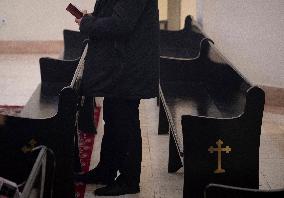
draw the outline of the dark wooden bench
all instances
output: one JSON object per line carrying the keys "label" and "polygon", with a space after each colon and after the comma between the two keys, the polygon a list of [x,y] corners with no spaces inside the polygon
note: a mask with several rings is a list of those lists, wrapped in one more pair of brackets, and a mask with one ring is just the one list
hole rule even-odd
{"label": "dark wooden bench", "polygon": [[220,198],[218,197],[227,198],[250,198],[254,197],[261,198],[280,198],[284,197],[284,188],[280,189],[261,190],[261,189],[242,188],[238,187],[225,185],[215,184],[211,184],[207,185],[204,191],[204,198]]}
{"label": "dark wooden bench", "polygon": [[[214,42],[209,38],[208,38],[202,33],[200,29],[192,19],[192,18],[189,14],[185,19],[184,28],[180,30],[160,30],[160,57],[164,58],[173,59],[191,59],[189,60],[197,59],[200,55],[202,50],[205,48],[201,46],[208,42]],[[164,133],[167,129],[159,129],[159,133]],[[158,98],[157,102],[158,106],[160,101]],[[163,125],[159,125],[159,127],[163,127]],[[160,113],[164,113],[162,110]]]}
{"label": "dark wooden bench", "polygon": [[[20,162],[23,167],[28,167],[29,172],[26,180],[19,184],[15,183],[14,181],[8,180],[5,178],[1,177],[0,186],[0,195],[4,197],[10,197],[31,198],[42,197],[44,194],[52,192],[53,185],[53,181],[49,179],[48,175],[54,175],[54,159],[53,152],[48,148],[44,146],[34,148],[32,152],[32,156],[28,156],[25,160]],[[3,163],[3,161],[0,162]]]}
{"label": "dark wooden bench", "polygon": [[190,15],[185,18],[184,28],[180,30],[160,30],[160,56],[162,57],[173,58],[179,58],[183,59],[186,58],[190,58],[190,59],[198,57],[200,52],[201,45],[204,41],[209,40],[201,32],[198,26],[196,25],[195,24]]}
{"label": "dark wooden bench", "polygon": [[200,50],[197,57],[181,57],[180,55],[176,57],[160,57],[160,100],[159,133],[160,135],[170,130],[169,157],[168,172],[175,172],[184,165],[184,197],[202,197],[202,193],[205,186],[211,182],[249,188],[258,188],[259,182],[259,151],[261,128],[264,103],[264,92],[258,87],[251,83],[241,75],[238,71],[207,39],[200,43]]}
{"label": "dark wooden bench", "polygon": [[[40,197],[45,194],[49,194],[52,192],[53,188],[53,183],[55,175],[55,157],[53,151],[48,148],[44,146],[40,146],[42,147],[34,148],[33,152],[37,152],[37,154],[33,165],[29,175],[24,185],[20,186],[21,198]],[[51,175],[51,177],[47,176]],[[48,189],[45,187],[49,187]]]}
{"label": "dark wooden bench", "polygon": [[82,49],[84,46],[84,42],[87,38],[87,36],[82,34],[78,31],[71,30],[67,29],[64,29],[63,32],[63,38],[64,44],[63,57],[60,57],[64,60],[73,60],[78,59],[81,55]]}
{"label": "dark wooden bench", "polygon": [[[76,127],[76,118],[79,106],[81,102],[80,89],[80,83],[83,70],[78,66],[78,61],[65,61],[47,58],[40,58],[41,82],[21,112],[18,116],[11,116],[1,115],[2,119],[2,125],[0,128],[0,138],[1,142],[0,147],[0,176],[19,183],[23,182],[28,176],[30,172],[30,163],[21,163],[28,162],[31,158],[31,151],[35,146],[44,145],[54,151],[56,164],[55,171],[55,175],[53,197],[58,198],[66,197],[70,198],[75,197],[74,183],[73,179],[74,169],[74,139]],[[47,175],[47,180],[51,180],[53,175]],[[46,193],[44,197],[50,197],[50,193]]]}

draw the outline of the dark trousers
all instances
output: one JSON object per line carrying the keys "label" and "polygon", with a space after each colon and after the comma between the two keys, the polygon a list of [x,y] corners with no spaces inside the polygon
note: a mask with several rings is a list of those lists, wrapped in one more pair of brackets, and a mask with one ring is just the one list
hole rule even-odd
{"label": "dark trousers", "polygon": [[142,142],[140,125],[139,114],[139,109],[140,99],[132,99],[110,98],[104,98],[103,107],[103,118],[105,123],[104,128],[104,135],[102,140],[99,166],[106,168],[108,172],[115,173],[119,170],[122,179],[123,178],[130,186],[131,184],[135,185],[139,184],[140,180],[141,167],[142,155]]}
{"label": "dark trousers", "polygon": [[78,125],[78,129],[83,132],[88,133],[96,133],[95,121],[94,115],[94,111],[96,106],[95,101],[93,97],[84,97],[84,101],[82,106],[81,106],[79,110]]}

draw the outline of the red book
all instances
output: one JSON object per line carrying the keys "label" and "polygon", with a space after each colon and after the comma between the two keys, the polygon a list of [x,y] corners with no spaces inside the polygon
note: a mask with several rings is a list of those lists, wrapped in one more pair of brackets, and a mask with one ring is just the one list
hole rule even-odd
{"label": "red book", "polygon": [[70,3],[66,8],[67,12],[68,11],[74,16],[78,19],[82,18],[83,17],[83,13],[77,8],[72,4]]}

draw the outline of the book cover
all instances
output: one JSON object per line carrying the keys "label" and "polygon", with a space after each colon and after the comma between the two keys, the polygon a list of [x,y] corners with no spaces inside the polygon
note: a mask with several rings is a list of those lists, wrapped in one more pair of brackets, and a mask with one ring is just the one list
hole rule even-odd
{"label": "book cover", "polygon": [[78,19],[82,18],[83,17],[83,13],[76,7],[72,4],[70,2],[69,4],[66,8],[67,11],[69,12]]}

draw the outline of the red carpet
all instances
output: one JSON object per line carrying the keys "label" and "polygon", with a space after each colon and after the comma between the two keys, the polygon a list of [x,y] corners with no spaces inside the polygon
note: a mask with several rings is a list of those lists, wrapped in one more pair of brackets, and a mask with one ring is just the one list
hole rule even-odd
{"label": "red carpet", "polygon": [[[79,151],[79,152],[82,169],[83,172],[87,172],[89,169],[90,161],[92,153],[95,135],[94,134],[90,134],[79,131],[78,132]],[[75,183],[75,186],[76,198],[84,198],[84,196],[86,185],[82,183]]]}
{"label": "red carpet", "polygon": [[[79,153],[83,173],[89,171],[89,167],[90,165],[93,148],[95,138],[95,134],[91,134],[82,132],[83,131],[78,131],[79,152]],[[86,187],[86,185],[82,183],[76,183],[75,186],[76,198],[84,198],[85,191]],[[101,107],[96,107],[95,110],[95,126],[97,127],[98,125]]]}
{"label": "red carpet", "polygon": [[15,116],[20,113],[23,108],[23,106],[14,106],[0,105],[0,114],[5,115],[10,115]]}
{"label": "red carpet", "polygon": [[[92,134],[81,132],[83,131],[78,131],[79,152],[82,169],[83,172],[87,172],[89,169],[91,158],[94,143],[95,135],[96,134]],[[76,198],[84,198],[85,191],[86,185],[82,183],[76,183],[75,186]],[[95,125],[97,128],[99,119],[100,111],[100,107],[96,107],[95,112]]]}
{"label": "red carpet", "polygon": [[[81,131],[78,131],[79,152],[82,169],[83,172],[87,172],[89,169],[91,158],[94,143],[95,135],[96,134],[85,133]],[[0,114],[7,115],[17,116],[21,111],[23,107],[21,106],[14,106],[0,105]],[[84,196],[86,185],[82,183],[76,183],[75,186],[76,198],[84,198]],[[97,128],[99,119],[101,107],[96,107],[95,112],[94,110],[95,118],[95,125]]]}

